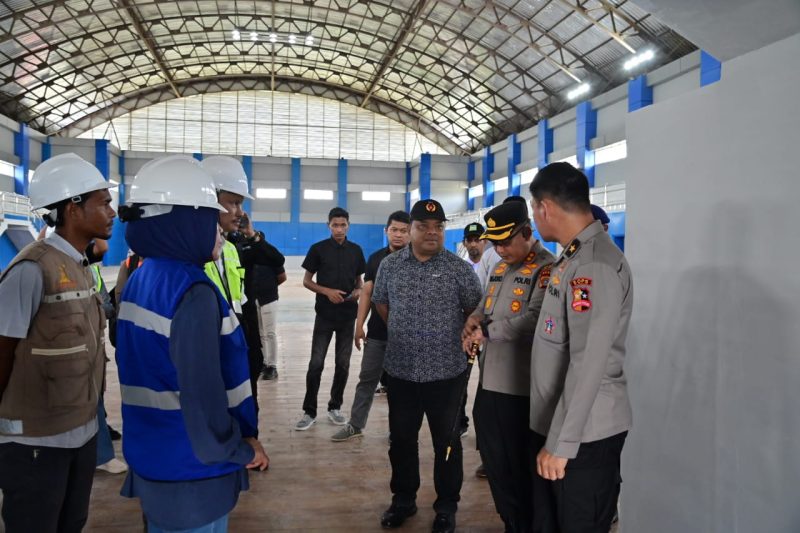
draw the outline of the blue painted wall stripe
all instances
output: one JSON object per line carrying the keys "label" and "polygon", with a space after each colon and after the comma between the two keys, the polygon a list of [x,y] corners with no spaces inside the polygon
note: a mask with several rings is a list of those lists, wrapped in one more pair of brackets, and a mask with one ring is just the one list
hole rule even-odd
{"label": "blue painted wall stripe", "polygon": [[406,212],[410,212],[411,207],[410,204],[410,186],[412,178],[412,174],[410,162],[406,162],[405,172],[406,178],[405,208]]}
{"label": "blue painted wall stripe", "polygon": [[425,153],[420,155],[419,178],[419,182],[420,199],[430,199],[431,197],[432,161],[431,154]]}
{"label": "blue painted wall stripe", "polygon": [[700,81],[701,87],[715,83],[721,79],[721,62],[713,56],[705,51],[701,49]]}
{"label": "blue painted wall stripe", "polygon": [[470,160],[467,165],[467,184],[468,186],[466,194],[467,196],[467,210],[475,210],[475,199],[470,197],[469,188],[475,185],[474,184],[476,170],[475,161]]}
{"label": "blue painted wall stripe", "polygon": [[548,165],[549,154],[553,152],[553,131],[549,126],[549,122],[547,119],[543,119],[538,122],[538,135],[537,139],[538,149],[538,155],[537,160],[539,170]]}
{"label": "blue painted wall stripe", "polygon": [[191,155],[197,160],[200,161],[204,160],[203,159],[203,154],[199,152],[196,152]]}
{"label": "blue painted wall stripe", "polygon": [[588,179],[590,188],[594,186],[595,165],[594,152],[591,148],[591,140],[597,135],[597,111],[593,109],[590,101],[583,101],[576,108],[576,156],[578,164]]}
{"label": "blue painted wall stripe", "polygon": [[103,177],[107,182],[110,178],[110,141],[106,139],[95,139],[95,165],[98,169]]}
{"label": "blue painted wall stripe", "polygon": [[348,169],[348,161],[343,158],[338,159],[337,174],[337,205],[347,210],[347,197]]}
{"label": "blue painted wall stripe", "polygon": [[291,158],[291,208],[290,219],[292,223],[300,223],[301,195],[301,162],[300,158]]}
{"label": "blue painted wall stripe", "polygon": [[28,176],[28,172],[30,168],[30,134],[28,126],[23,123],[19,123],[19,131],[14,133],[14,153],[19,159],[19,163],[15,166],[14,177],[14,193],[28,196],[28,187],[29,183]]}
{"label": "blue painted wall stripe", "polygon": [[521,177],[520,174],[517,170],[517,165],[521,163],[521,143],[518,142],[516,133],[512,133],[508,138],[508,147],[507,151],[508,159],[507,166],[508,170],[509,190],[509,196],[520,196]]}
{"label": "blue painted wall stripe", "polygon": [[653,104],[653,89],[647,84],[646,75],[641,75],[636,78],[628,82],[628,112],[632,112]]}
{"label": "blue painted wall stripe", "polygon": [[494,171],[494,155],[491,151],[491,147],[488,146],[484,148],[484,154],[482,162],[482,170],[483,198],[482,208],[490,207],[494,206],[494,184],[491,179],[491,175]]}
{"label": "blue painted wall stripe", "polygon": [[[255,197],[255,191],[253,187],[253,157],[245,154],[242,158],[242,164],[247,180],[248,189],[251,195]],[[243,210],[251,215],[252,203],[251,199],[245,199],[243,203]]]}
{"label": "blue painted wall stripe", "polygon": [[41,161],[43,162],[48,160],[52,155],[52,146],[50,140],[50,136],[47,136],[45,142],[41,146]]}

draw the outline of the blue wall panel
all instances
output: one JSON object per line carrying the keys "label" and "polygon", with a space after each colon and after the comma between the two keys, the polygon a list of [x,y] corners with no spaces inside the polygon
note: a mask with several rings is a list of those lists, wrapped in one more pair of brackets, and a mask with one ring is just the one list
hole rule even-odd
{"label": "blue wall panel", "polygon": [[3,270],[11,262],[18,252],[18,251],[6,233],[3,233],[0,237],[0,270]]}
{"label": "blue wall panel", "polygon": [[453,253],[457,252],[458,245],[463,239],[463,228],[459,228],[457,229],[449,229],[445,231],[445,248]]}
{"label": "blue wall panel", "polygon": [[721,62],[705,51],[701,51],[700,86],[704,86],[715,83],[721,79]]}

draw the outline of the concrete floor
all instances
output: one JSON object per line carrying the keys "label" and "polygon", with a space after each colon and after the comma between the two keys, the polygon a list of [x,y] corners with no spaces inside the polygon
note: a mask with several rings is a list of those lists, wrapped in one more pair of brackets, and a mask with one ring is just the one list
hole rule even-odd
{"label": "concrete floor", "polygon": [[[379,524],[380,515],[390,503],[388,445],[388,409],[385,395],[376,396],[363,439],[335,444],[328,439],[338,429],[322,414],[314,427],[304,432],[293,431],[292,427],[302,414],[301,405],[305,390],[305,374],[309,358],[313,320],[313,295],[302,287],[302,272],[295,261],[289,261],[288,282],[282,286],[278,324],[279,350],[278,360],[279,378],[275,381],[259,381],[261,439],[271,459],[270,469],[263,473],[250,473],[251,490],[242,494],[230,518],[230,532],[282,531],[367,532],[383,531]],[[501,532],[504,526],[495,511],[487,481],[473,476],[479,461],[473,428],[464,439],[464,481],[457,521],[460,532]],[[138,501],[118,496],[124,476],[97,472],[92,492],[88,532],[142,532],[142,520]],[[420,469],[422,484],[418,496],[419,513],[407,521],[401,531],[429,531],[434,515],[431,506],[435,497],[432,483],[433,453],[427,425],[423,424],[420,434]],[[107,374],[108,385],[105,399],[109,425],[122,430],[118,377],[112,357]],[[361,362],[361,352],[354,349],[343,411],[349,412]],[[330,347],[318,402],[324,410],[333,375],[333,354]],[[468,412],[471,411],[477,380],[477,371],[471,376]],[[116,268],[103,268],[104,277],[112,286],[116,277]],[[116,442],[117,454],[121,459],[120,443]]]}

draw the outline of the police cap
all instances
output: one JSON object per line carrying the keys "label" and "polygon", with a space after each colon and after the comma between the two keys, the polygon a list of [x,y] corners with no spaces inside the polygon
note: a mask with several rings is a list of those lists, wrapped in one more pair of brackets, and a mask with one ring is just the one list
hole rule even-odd
{"label": "police cap", "polygon": [[521,202],[512,201],[495,207],[485,214],[484,218],[486,223],[487,228],[481,238],[493,241],[501,241],[507,239],[523,226],[529,224],[527,205]]}

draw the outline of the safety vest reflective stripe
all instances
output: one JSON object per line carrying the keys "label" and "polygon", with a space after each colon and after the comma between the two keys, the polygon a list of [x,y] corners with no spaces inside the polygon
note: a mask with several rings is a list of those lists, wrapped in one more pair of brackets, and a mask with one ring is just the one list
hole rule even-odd
{"label": "safety vest reflective stripe", "polygon": [[[131,406],[144,407],[168,411],[180,409],[180,391],[158,391],[139,386],[120,385],[122,403]],[[226,391],[229,408],[235,408],[244,401],[251,397],[252,393],[251,385],[249,379],[244,381],[236,387]]]}
{"label": "safety vest reflective stripe", "polygon": [[[144,329],[150,330],[163,336],[168,337],[170,333],[171,324],[171,320],[156,313],[130,302],[122,301],[118,315],[118,320],[127,320]],[[235,314],[232,311],[228,316],[222,320],[220,331],[221,335],[228,335],[234,332],[239,324]]]}
{"label": "safety vest reflective stripe", "polygon": [[83,299],[88,299],[98,292],[95,287],[91,287],[88,291],[70,291],[42,296],[42,302],[47,303],[55,303]]}
{"label": "safety vest reflective stripe", "polygon": [[118,320],[127,320],[144,329],[153,331],[163,336],[168,337],[170,333],[171,324],[171,320],[156,313],[130,302],[123,301],[120,306],[118,316]]}
{"label": "safety vest reflective stripe", "polygon": [[31,348],[31,354],[36,355],[50,356],[67,355],[84,352],[87,351],[87,344],[83,344],[77,346],[65,348],[55,348],[51,349],[39,348]]}
{"label": "safety vest reflective stripe", "polygon": [[252,388],[249,378],[235,388],[227,390],[228,404],[228,408],[235,408],[244,401],[252,396]]}
{"label": "safety vest reflective stripe", "polygon": [[120,385],[122,403],[126,405],[151,408],[168,411],[180,409],[179,395],[179,391],[157,391],[144,387],[125,385]]}

